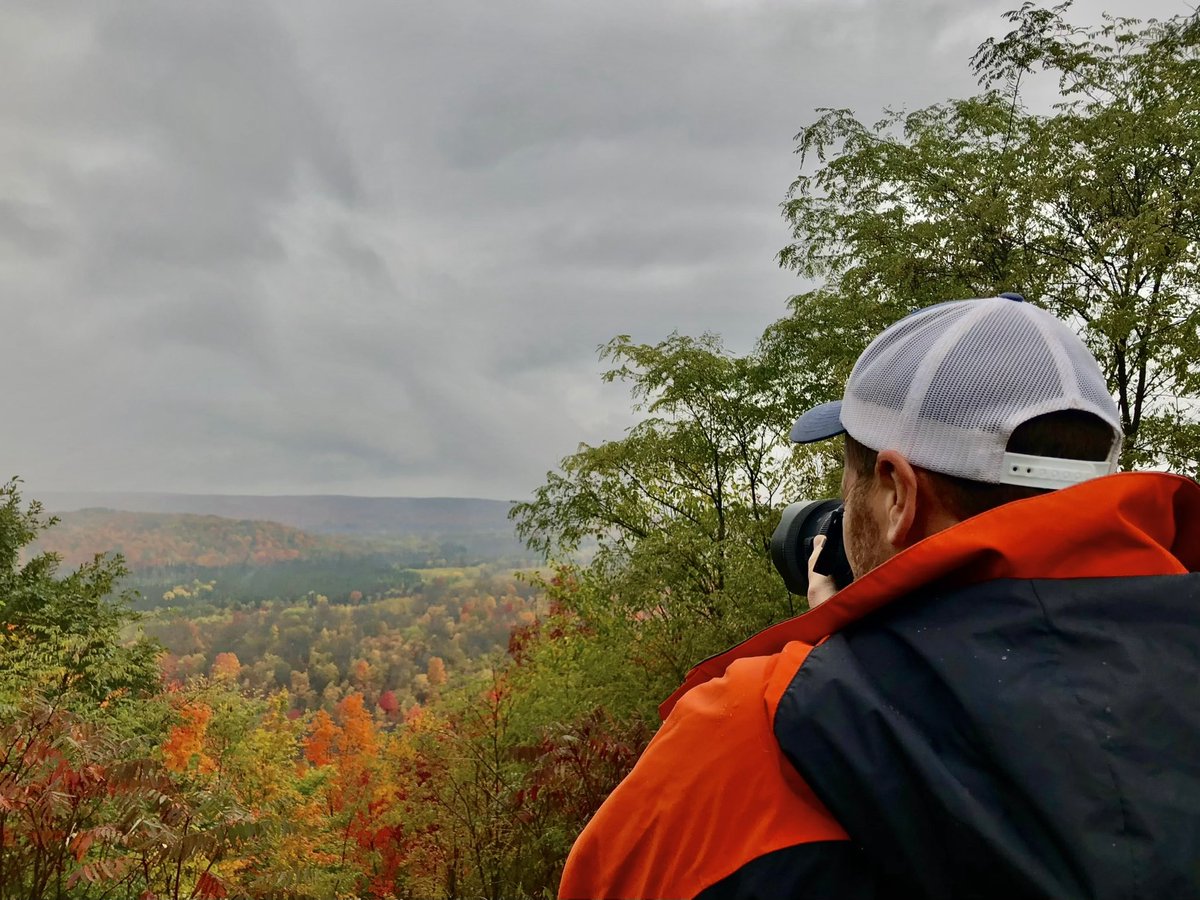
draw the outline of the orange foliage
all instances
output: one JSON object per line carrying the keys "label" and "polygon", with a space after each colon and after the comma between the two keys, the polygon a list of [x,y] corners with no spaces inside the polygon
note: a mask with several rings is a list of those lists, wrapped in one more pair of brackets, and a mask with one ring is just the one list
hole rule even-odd
{"label": "orange foliage", "polygon": [[341,757],[362,756],[373,756],[376,752],[376,732],[373,718],[365,706],[363,696],[359,693],[352,693],[338,704],[337,710],[342,720],[342,730],[336,741],[337,751]]}
{"label": "orange foliage", "polygon": [[166,767],[171,771],[182,772],[187,770],[194,764],[200,773],[207,773],[215,770],[215,761],[205,753],[205,739],[208,725],[212,717],[212,710],[206,705],[199,703],[187,703],[179,710],[184,721],[171,729],[163,746],[163,754]]}
{"label": "orange foliage", "polygon": [[371,673],[371,668],[369,664],[366,660],[360,659],[353,664],[353,678],[359,685],[365,685],[370,677]]}
{"label": "orange foliage", "polygon": [[430,685],[436,687],[445,684],[446,680],[446,668],[442,657],[434,656],[429,659],[427,667],[427,677]]}
{"label": "orange foliage", "polygon": [[309,733],[303,743],[304,755],[311,764],[318,767],[327,765],[332,761],[334,742],[341,736],[341,729],[337,727],[328,713],[324,710],[319,710],[310,724]]}
{"label": "orange foliage", "polygon": [[231,652],[223,652],[216,655],[211,670],[213,679],[219,681],[235,681],[240,673],[241,665],[238,656]]}

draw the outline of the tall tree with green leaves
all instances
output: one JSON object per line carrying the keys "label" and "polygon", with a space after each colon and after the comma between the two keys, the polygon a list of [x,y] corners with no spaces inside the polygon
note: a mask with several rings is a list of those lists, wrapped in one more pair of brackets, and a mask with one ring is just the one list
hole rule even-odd
{"label": "tall tree with green leaves", "polygon": [[[909,112],[887,111],[877,123],[866,125],[847,109],[826,109],[797,135],[799,153],[808,170],[793,183],[784,207],[795,241],[781,252],[781,262],[818,285],[792,299],[793,314],[767,333],[777,352],[810,359],[814,374],[824,362],[839,385],[866,341],[882,327],[914,308],[940,301],[1017,290],[1072,323],[1101,362],[1117,401],[1127,439],[1123,466],[1164,465],[1194,475],[1200,473],[1200,274],[1200,24],[1195,16],[1158,22],[1106,17],[1098,28],[1070,24],[1068,3],[1045,9],[1028,3],[1007,15],[1012,31],[983,43],[971,61],[983,93]],[[1047,74],[1057,79],[1059,99],[1049,110],[1035,110],[1026,105],[1031,83]]]}
{"label": "tall tree with green leaves", "polygon": [[550,475],[531,501],[513,507],[519,533],[550,558],[566,561],[582,548],[592,553],[587,566],[568,566],[550,592],[557,602],[581,618],[596,639],[636,655],[633,663],[672,687],[697,660],[799,609],[770,565],[768,544],[782,505],[815,490],[823,470],[820,457],[791,453],[786,436],[795,412],[788,383],[793,373],[780,359],[755,352],[740,358],[725,351],[718,338],[673,335],[656,345],[637,344],[622,335],[609,343],[601,353],[612,365],[605,378],[629,383],[637,409],[646,416],[621,439],[581,448]]}

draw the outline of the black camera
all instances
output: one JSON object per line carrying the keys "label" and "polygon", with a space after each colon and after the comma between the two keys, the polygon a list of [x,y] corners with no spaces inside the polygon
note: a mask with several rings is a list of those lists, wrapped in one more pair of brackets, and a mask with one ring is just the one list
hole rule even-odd
{"label": "black camera", "polygon": [[794,502],[785,509],[771,540],[771,554],[774,565],[791,593],[807,597],[808,587],[808,561],[813,549],[814,538],[819,535],[826,536],[826,542],[814,565],[816,573],[832,577],[838,589],[842,589],[854,579],[845,550],[842,522],[844,506],[839,499]]}

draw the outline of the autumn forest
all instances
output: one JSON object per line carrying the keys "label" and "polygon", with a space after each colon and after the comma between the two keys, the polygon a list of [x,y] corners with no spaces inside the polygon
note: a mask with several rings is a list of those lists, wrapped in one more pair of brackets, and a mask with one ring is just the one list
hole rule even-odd
{"label": "autumn forest", "polygon": [[[53,520],[13,482],[4,489],[2,518],[6,562],[0,650],[7,664],[0,679],[0,897],[327,897],[538,896],[552,890],[577,825],[631,764],[648,733],[595,710],[547,723],[530,699],[537,678],[531,658],[546,629],[569,629],[549,598],[545,571],[479,555],[472,545],[495,547],[482,535],[353,538],[313,535],[274,523],[90,509]],[[296,587],[306,577],[330,593]],[[261,599],[246,599],[248,576]]]}

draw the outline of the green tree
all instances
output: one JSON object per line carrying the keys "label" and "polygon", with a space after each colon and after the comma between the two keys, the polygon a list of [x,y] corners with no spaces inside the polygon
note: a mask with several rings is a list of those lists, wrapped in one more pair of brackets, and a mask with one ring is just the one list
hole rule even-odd
{"label": "green tree", "polygon": [[88,709],[98,702],[154,694],[158,688],[157,643],[142,639],[123,641],[122,630],[136,620],[129,594],[114,594],[115,585],[126,572],[121,558],[99,556],[64,577],[58,577],[58,556],[42,552],[23,562],[26,550],[41,530],[54,524],[56,519],[46,518],[39,502],[23,506],[16,478],[0,488],[0,702],[13,703],[36,692],[50,699],[62,698]]}
{"label": "green tree", "polygon": [[[1077,28],[1065,18],[1069,3],[1044,10],[1028,3],[1006,16],[1014,27],[1004,38],[985,40],[971,62],[984,92],[911,112],[887,111],[877,123],[866,126],[847,109],[826,109],[796,136],[802,164],[816,163],[795,181],[783,207],[795,240],[781,252],[781,262],[818,285],[792,299],[793,314],[767,334],[776,351],[811,360],[809,369],[839,384],[866,341],[883,326],[916,307],[944,300],[1018,290],[1075,325],[1103,366],[1120,410],[1127,441],[1123,466],[1167,464],[1194,475],[1200,472],[1200,370],[1192,363],[1200,353],[1200,271],[1197,256],[1200,222],[1200,24],[1195,16],[1159,22],[1107,17],[1098,28]],[[1058,80],[1059,100],[1048,113],[1025,105],[1031,79],[1046,72]]]}
{"label": "green tree", "polygon": [[613,366],[605,378],[629,382],[637,409],[647,414],[623,439],[582,447],[549,476],[530,502],[515,505],[512,514],[522,537],[553,560],[569,561],[582,550],[592,554],[587,566],[567,564],[551,593],[559,605],[581,618],[595,640],[624,651],[633,666],[648,671],[671,688],[697,660],[795,611],[795,605],[769,562],[769,541],[782,505],[816,489],[829,462],[816,454],[789,451],[786,436],[794,414],[793,393],[784,383],[796,380],[787,359],[756,352],[740,358],[726,352],[717,338],[673,335],[656,345],[634,344],[627,336],[614,339],[601,352]]}

